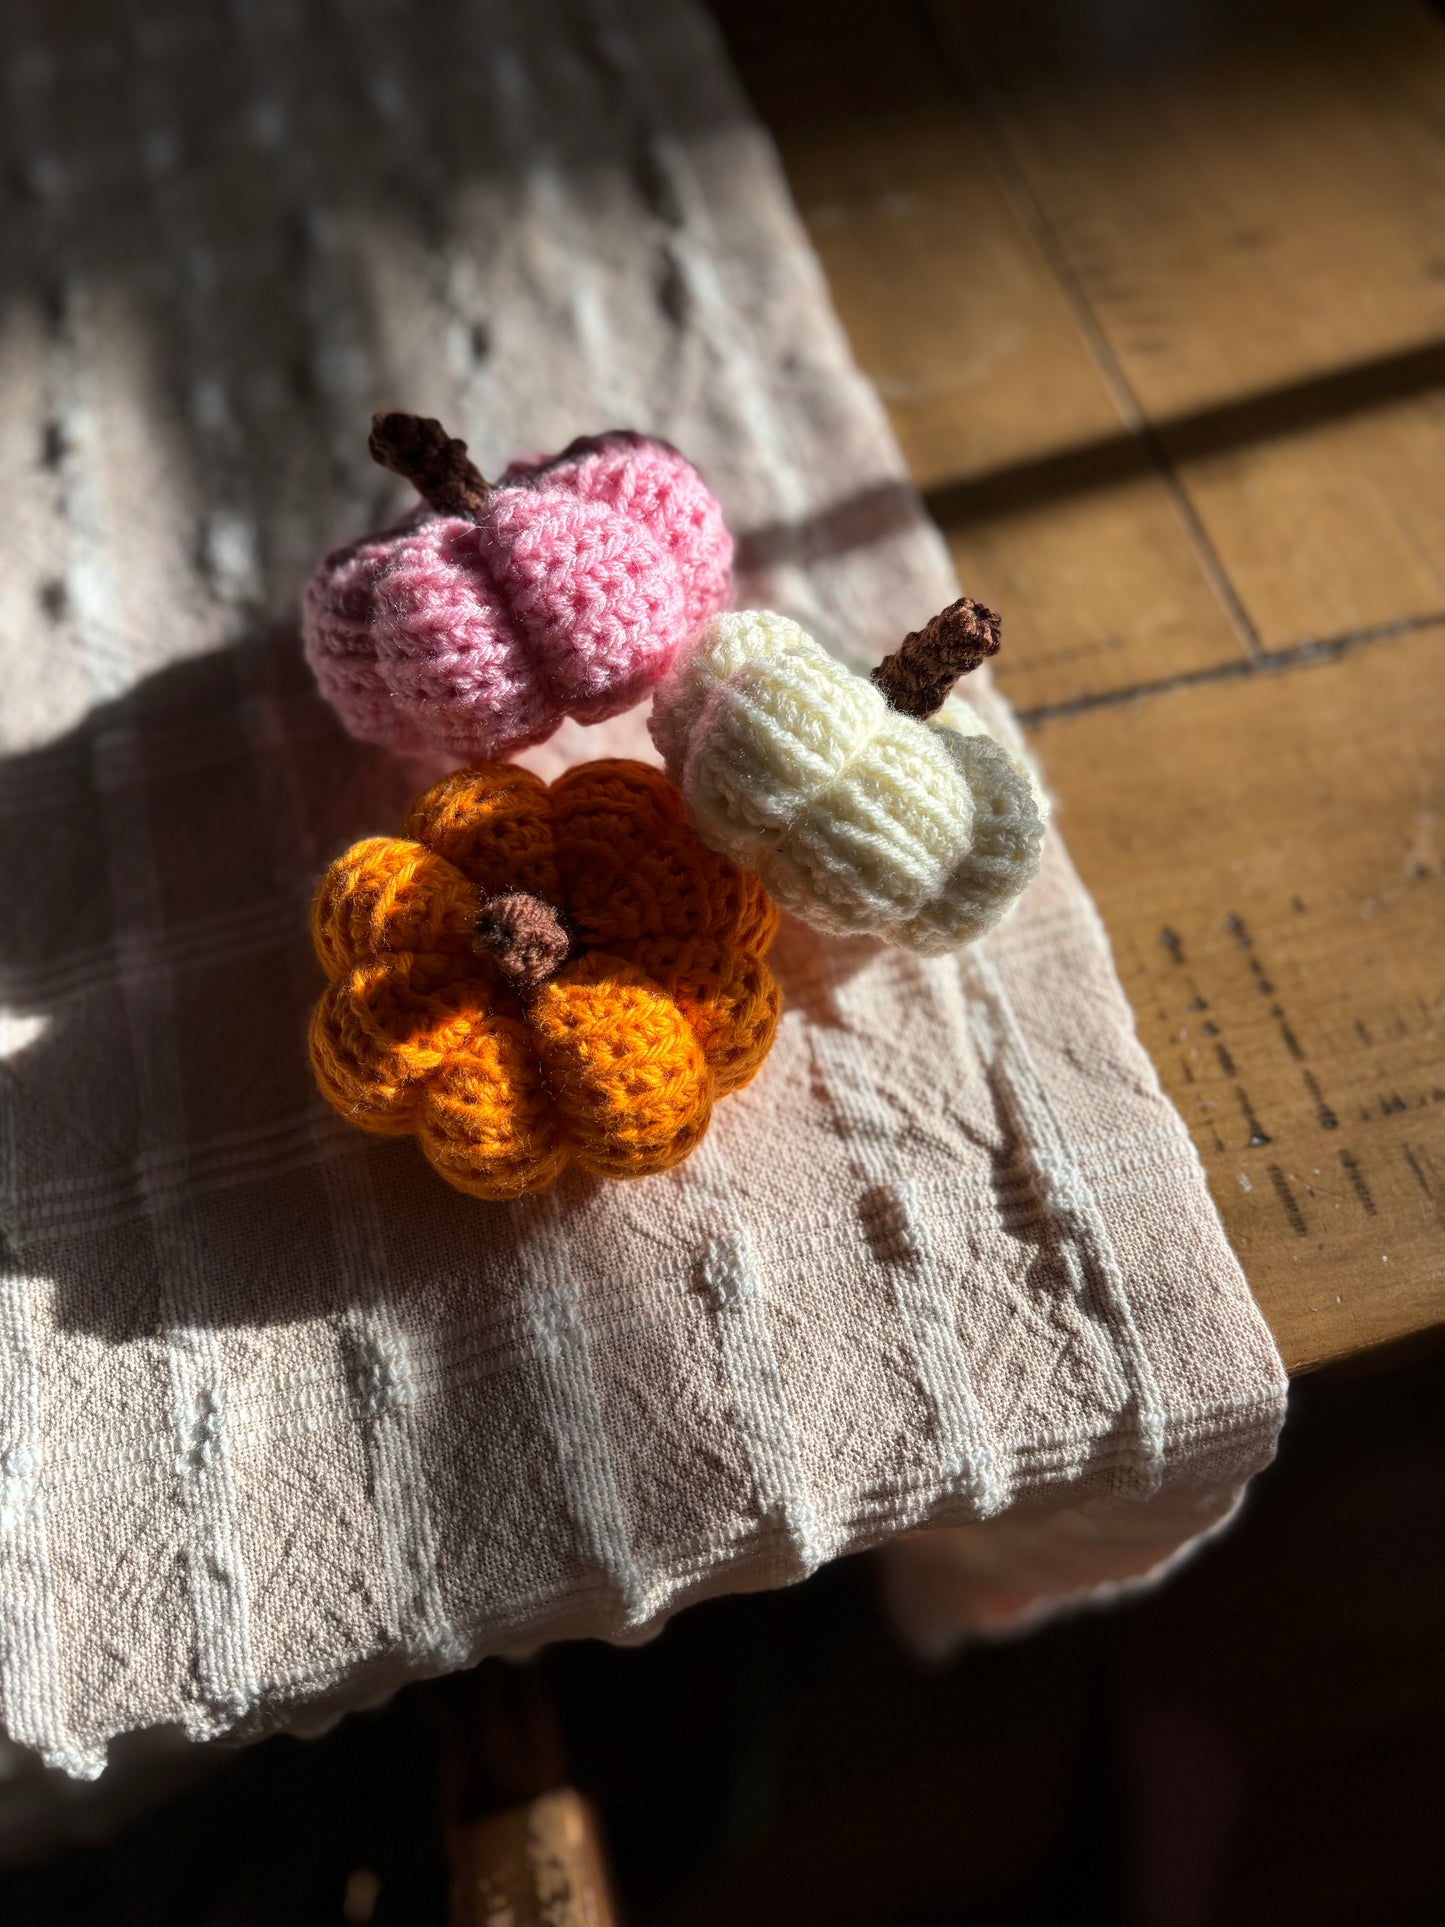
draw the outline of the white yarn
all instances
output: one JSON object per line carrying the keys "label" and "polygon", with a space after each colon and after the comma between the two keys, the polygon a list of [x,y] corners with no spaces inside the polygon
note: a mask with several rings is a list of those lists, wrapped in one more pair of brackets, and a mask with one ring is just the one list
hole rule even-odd
{"label": "white yarn", "polygon": [[922,722],[894,711],[875,684],[847,670],[795,623],[769,611],[744,611],[716,616],[658,686],[650,730],[698,834],[715,849],[758,873],[775,899],[806,922],[832,933],[873,935],[923,953],[938,954],[973,940],[999,922],[1037,871],[1048,808],[1028,766],[996,741],[968,703],[951,695],[937,716]]}

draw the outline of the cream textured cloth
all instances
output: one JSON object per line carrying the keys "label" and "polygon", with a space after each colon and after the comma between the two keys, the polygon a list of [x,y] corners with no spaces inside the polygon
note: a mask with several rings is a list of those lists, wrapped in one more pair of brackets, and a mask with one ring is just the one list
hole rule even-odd
{"label": "cream textured cloth", "polygon": [[[679,0],[345,0],[312,9],[270,0],[6,0],[6,118],[11,146],[0,333],[3,933],[0,1354],[0,1717],[12,1735],[78,1775],[96,1771],[117,1731],[174,1721],[196,1736],[296,1725],[425,1673],[565,1635],[640,1636],[691,1599],[796,1580],[822,1561],[928,1523],[967,1528],[912,1540],[896,1575],[900,1611],[929,1640],[1147,1569],[1222,1516],[1272,1448],[1285,1390],[1280,1365],[1212,1211],[1196,1158],[1135,1040],[1097,919],[1058,842],[1020,914],[977,956],[938,963],[786,928],[776,955],[789,1006],[772,1060],[683,1170],[633,1187],[566,1182],[540,1201],[488,1207],[439,1185],[409,1142],[372,1142],[336,1123],[310,1089],[302,1036],[319,981],[304,927],[311,879],[351,837],[391,829],[426,773],[348,744],[309,689],[293,630],[296,591],[314,556],[402,499],[364,454],[369,411],[388,402],[438,414],[467,434],[482,467],[619,422],[675,439],[704,469],[745,541],[742,589],[867,661],[955,593],[872,395],[853,369],[773,162],[703,14]],[[637,721],[556,744],[539,762],[643,740]]]}

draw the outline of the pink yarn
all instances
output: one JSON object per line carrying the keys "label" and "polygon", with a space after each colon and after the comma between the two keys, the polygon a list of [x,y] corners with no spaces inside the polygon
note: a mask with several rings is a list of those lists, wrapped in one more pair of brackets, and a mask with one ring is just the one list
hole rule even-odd
{"label": "pink yarn", "polygon": [[717,504],[693,467],[671,446],[623,430],[576,441],[549,462],[509,467],[474,521],[420,507],[401,524],[332,553],[319,566],[306,590],[303,625],[306,652],[320,687],[354,736],[404,752],[439,749],[464,761],[496,759],[549,737],[566,716],[595,724],[635,704],[662,677],[679,648],[729,601],[732,544]]}

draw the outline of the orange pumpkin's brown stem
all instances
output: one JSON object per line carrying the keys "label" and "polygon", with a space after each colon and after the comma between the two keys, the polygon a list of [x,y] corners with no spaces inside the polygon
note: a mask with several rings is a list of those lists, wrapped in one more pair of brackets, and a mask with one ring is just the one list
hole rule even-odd
{"label": "orange pumpkin's brown stem", "polygon": [[438,420],[401,412],[381,412],[373,416],[368,450],[375,462],[409,480],[426,502],[440,513],[475,519],[492,488],[467,455],[466,443],[449,435]]}
{"label": "orange pumpkin's brown stem", "polygon": [[525,892],[497,895],[485,901],[473,930],[473,948],[496,966],[520,990],[535,989],[563,965],[572,943],[555,907]]}
{"label": "orange pumpkin's brown stem", "polygon": [[957,680],[1000,650],[1001,620],[993,611],[965,596],[933,617],[922,630],[908,634],[896,650],[871,672],[871,678],[893,709],[921,720],[935,713]]}

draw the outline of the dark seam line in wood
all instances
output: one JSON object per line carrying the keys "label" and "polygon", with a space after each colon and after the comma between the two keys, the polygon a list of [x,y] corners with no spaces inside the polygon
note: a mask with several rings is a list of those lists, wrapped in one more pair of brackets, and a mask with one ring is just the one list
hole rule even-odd
{"label": "dark seam line in wood", "polygon": [[999,113],[986,86],[966,67],[954,33],[940,28],[929,0],[909,0],[910,8],[944,68],[971,111],[980,143],[1006,197],[1030,231],[1069,301],[1082,336],[1126,424],[1148,452],[1150,463],[1169,495],[1199,565],[1251,658],[1262,655],[1260,637],[1183,487],[1160,438],[1148,420],[1057,235],[1013,151]]}
{"label": "dark seam line in wood", "polygon": [[1445,625],[1445,609],[1319,640],[1310,640],[1287,649],[1263,652],[1257,659],[1212,666],[1156,682],[1082,696],[1062,703],[1015,710],[1016,720],[1024,727],[1031,728],[1098,709],[1113,707],[1199,685],[1250,680],[1314,664],[1333,661],[1357,648]]}

